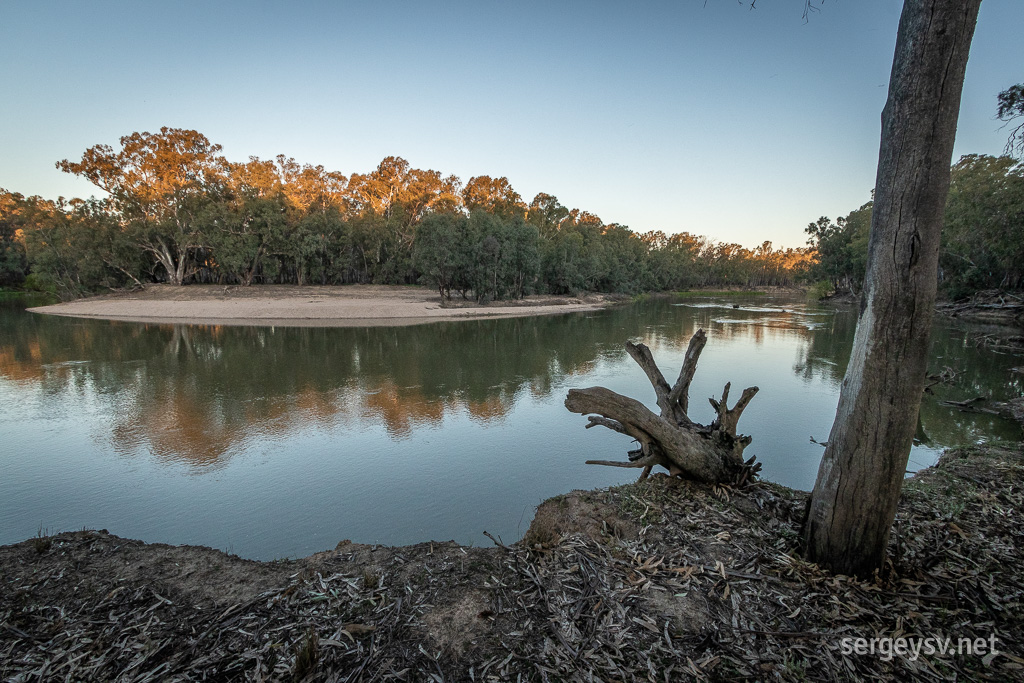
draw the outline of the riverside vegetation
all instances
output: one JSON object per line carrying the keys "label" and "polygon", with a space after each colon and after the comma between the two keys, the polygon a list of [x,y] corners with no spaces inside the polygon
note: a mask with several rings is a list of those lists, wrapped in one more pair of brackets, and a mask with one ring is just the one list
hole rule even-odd
{"label": "riverside vegetation", "polygon": [[346,175],[279,156],[274,160],[229,161],[219,154],[221,148],[196,131],[164,127],[157,133],[135,133],[121,138],[119,150],[102,144],[88,149],[79,162],[61,161],[59,168],[88,179],[107,195],[102,199],[49,200],[0,191],[0,285],[48,288],[65,298],[150,282],[243,284],[396,284],[429,283],[448,299],[455,293],[481,301],[522,297],[530,293],[574,294],[583,290],[624,293],[728,285],[756,286],[793,285],[812,261],[809,248],[775,249],[769,241],[752,250],[685,233],[669,235],[658,231],[639,234],[586,211],[564,207],[552,194],[538,193],[528,205],[504,177],[476,176],[464,184],[456,177],[413,167],[401,157],[387,157],[370,173]]}
{"label": "riverside vegetation", "polygon": [[[964,155],[952,168],[951,182],[945,210],[938,277],[942,291],[949,299],[960,299],[984,290],[998,289],[1015,291],[1024,288],[1024,168],[1020,162],[1009,156],[972,155]],[[828,284],[825,291],[859,294],[864,280],[873,202],[869,202],[835,221],[823,216],[806,228],[817,259],[812,274],[815,280]]]}
{"label": "riverside vegetation", "polygon": [[[504,177],[476,176],[464,184],[456,177],[414,168],[401,157],[387,157],[371,172],[347,176],[280,155],[275,159],[232,162],[219,155],[220,147],[196,131],[164,128],[158,133],[135,133],[121,138],[119,150],[101,144],[87,150],[79,162],[61,161],[58,167],[92,180],[107,198],[49,200],[0,189],[0,286],[46,290],[64,299],[146,283],[428,284],[449,300],[453,294],[479,301],[522,297],[531,293],[573,294],[583,291],[625,293],[719,287],[758,287],[815,284],[816,294],[857,293],[864,278],[872,201],[834,221],[824,216],[807,227],[808,247],[779,249],[767,241],[753,250],[690,233],[636,232],[583,210],[566,208],[552,195],[540,192],[527,204]],[[1010,156],[966,155],[954,165],[946,211],[939,279],[946,296],[956,299],[987,289],[1021,289],[1024,278],[1024,168]]]}

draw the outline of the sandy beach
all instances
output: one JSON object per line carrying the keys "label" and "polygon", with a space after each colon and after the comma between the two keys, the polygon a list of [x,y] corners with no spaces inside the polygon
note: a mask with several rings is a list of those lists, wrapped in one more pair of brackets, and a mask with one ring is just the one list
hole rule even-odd
{"label": "sandy beach", "polygon": [[589,295],[584,298],[545,296],[532,296],[520,301],[496,302],[484,305],[458,300],[443,303],[438,293],[425,287],[367,285],[315,286],[266,285],[249,287],[214,285],[152,285],[141,291],[107,294],[74,301],[27,309],[40,314],[125,321],[129,322],[330,327],[398,326],[452,320],[543,315],[596,310],[609,304],[602,295]]}

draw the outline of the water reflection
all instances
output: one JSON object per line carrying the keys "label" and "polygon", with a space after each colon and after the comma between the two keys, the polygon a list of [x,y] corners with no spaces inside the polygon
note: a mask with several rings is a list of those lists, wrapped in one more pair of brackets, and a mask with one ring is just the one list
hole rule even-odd
{"label": "water reflection", "polygon": [[[159,457],[204,466],[214,464],[240,441],[258,435],[281,435],[300,425],[340,422],[353,428],[381,424],[392,439],[408,438],[417,427],[441,425],[446,414],[460,411],[483,423],[507,416],[522,391],[541,399],[551,398],[552,386],[567,376],[586,376],[601,358],[620,359],[623,339],[638,336],[661,353],[680,354],[697,328],[704,327],[716,342],[758,346],[780,340],[795,347],[794,373],[806,382],[822,382],[838,387],[848,363],[856,319],[853,310],[829,310],[797,302],[774,304],[704,302],[668,305],[655,302],[600,314],[455,322],[396,328],[279,328],[137,324],[33,316],[9,307],[0,314],[0,377],[22,384],[38,384],[49,398],[62,401],[69,394],[108,397],[113,418],[108,441],[112,449],[128,454],[143,446]],[[971,329],[939,323],[933,337],[933,372],[952,366],[958,373],[953,383],[936,385],[933,396],[945,400],[981,396],[997,400],[1022,393],[1021,376],[1010,373],[1014,358],[977,349],[969,340]],[[958,413],[926,399],[921,413],[928,440],[943,445],[990,435],[1013,439],[1015,427],[993,416]]]}
{"label": "water reflection", "polygon": [[[692,391],[695,420],[711,419],[704,397],[720,393],[724,382],[762,387],[741,425],[770,480],[808,489],[822,451],[807,438],[827,439],[856,324],[855,310],[833,310],[799,300],[757,298],[718,301],[648,302],[595,313],[532,318],[450,322],[402,328],[287,328],[134,324],[31,315],[10,306],[0,309],[0,399],[13,408],[0,426],[21,451],[0,458],[9,479],[0,489],[17,511],[0,524],[0,543],[30,536],[55,508],[67,505],[64,527],[104,526],[146,539],[228,546],[251,557],[276,557],[322,549],[342,538],[397,543],[452,537],[469,543],[484,528],[501,531],[507,540],[524,531],[533,505],[556,492],[629,480],[635,473],[582,467],[588,456],[620,457],[628,442],[614,434],[583,430],[583,422],[562,408],[566,387],[600,384],[653,404],[653,391],[622,349],[626,338],[645,341],[668,376],[677,373],[690,336],[702,326],[710,335]],[[934,333],[933,372],[949,366],[959,371],[953,384],[936,386],[921,408],[921,430],[912,463],[925,466],[943,446],[986,438],[1019,438],[1020,428],[993,416],[958,413],[936,401],[981,396],[1001,400],[1023,393],[1022,378],[1009,372],[1021,359],[972,347],[968,328],[939,320]],[[359,511],[380,501],[380,463],[401,463],[387,513],[368,517]],[[225,507],[227,499],[243,495],[248,517]],[[164,499],[187,508],[167,515]],[[254,504],[253,490],[266,499]]]}
{"label": "water reflection", "polygon": [[[979,348],[972,339],[984,326],[967,324],[937,316],[932,334],[931,355],[928,372],[934,380],[922,401],[916,443],[937,450],[950,446],[997,439],[1016,440],[1022,436],[1020,426],[993,415],[963,412],[941,405],[941,401],[959,401],[979,397],[992,401],[1002,401],[1024,394],[1024,386],[1020,374],[1011,371],[1021,357]],[[819,379],[838,385],[844,376],[850,357],[856,324],[855,311],[845,310],[833,316],[825,334],[808,335],[793,371],[808,381]],[[954,376],[951,381],[938,381],[938,377],[945,370]]]}
{"label": "water reflection", "polygon": [[19,383],[39,385],[47,396],[60,401],[69,394],[108,397],[115,417],[109,440],[113,448],[128,452],[145,442],[157,456],[206,465],[214,463],[239,440],[257,434],[282,434],[298,424],[340,421],[350,425],[381,424],[393,438],[405,438],[420,425],[439,425],[447,413],[461,410],[480,422],[499,419],[508,413],[521,391],[547,397],[556,378],[585,372],[616,337],[607,319],[579,317],[475,321],[403,328],[274,328],[135,324],[53,318],[7,310],[0,324],[0,376]]}

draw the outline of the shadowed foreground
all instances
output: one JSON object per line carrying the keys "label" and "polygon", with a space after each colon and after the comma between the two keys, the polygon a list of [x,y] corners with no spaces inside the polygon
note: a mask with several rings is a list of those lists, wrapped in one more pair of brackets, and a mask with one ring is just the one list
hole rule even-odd
{"label": "shadowed foreground", "polygon": [[[436,542],[389,549],[342,542],[335,550],[293,561],[253,562],[205,548],[150,545],[95,531],[67,533],[0,547],[0,675],[6,680],[473,680],[654,680],[846,680],[850,678],[1007,680],[1024,672],[1020,514],[1024,503],[1024,458],[1019,450],[974,448],[947,452],[938,467],[919,474],[904,488],[885,575],[871,583],[836,577],[798,559],[796,543],[807,494],[760,482],[740,490],[697,485],[661,477],[606,491],[577,492],[545,501],[521,544],[483,549]],[[842,653],[842,638],[879,636],[987,638],[994,633],[999,655],[891,657]]]}

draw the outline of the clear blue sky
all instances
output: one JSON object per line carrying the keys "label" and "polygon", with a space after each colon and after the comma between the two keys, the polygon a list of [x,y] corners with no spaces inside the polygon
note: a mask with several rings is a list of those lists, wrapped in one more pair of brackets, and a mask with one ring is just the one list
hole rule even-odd
{"label": "clear blue sky", "polygon": [[[801,18],[802,0],[759,0],[755,11],[733,0],[679,0],[667,2],[300,2],[63,2],[1,0],[0,5],[0,60],[6,73],[0,108],[0,186],[23,194],[88,196],[96,192],[88,182],[55,170],[57,159],[78,159],[87,147],[162,126],[199,129],[233,160],[284,154],[348,174],[371,170],[385,155],[401,155],[413,165],[468,179],[475,174],[504,175],[528,202],[539,191],[637,230],[688,231],[752,246],[766,239],[787,247],[804,245],[803,228],[820,215],[842,215],[866,201],[873,186],[880,126],[901,3],[894,0],[830,0],[805,23]],[[1022,0],[984,0],[969,64],[954,159],[965,153],[1000,154],[1007,136],[994,115],[996,93],[1024,79],[1024,53],[1019,38],[1024,19]]]}

